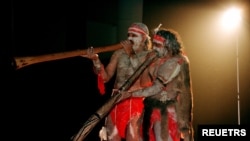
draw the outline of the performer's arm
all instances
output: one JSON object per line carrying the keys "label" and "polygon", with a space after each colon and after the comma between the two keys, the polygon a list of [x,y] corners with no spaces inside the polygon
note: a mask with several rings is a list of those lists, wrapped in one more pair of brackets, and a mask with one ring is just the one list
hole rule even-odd
{"label": "performer's arm", "polygon": [[[118,50],[114,52],[111,57],[109,62],[105,68],[104,66],[101,62],[97,54],[97,59],[93,60],[93,62],[97,72],[101,75],[104,81],[104,83],[108,82],[113,76],[114,75],[116,71],[119,58],[119,56],[123,55],[122,54],[122,51]],[[129,55],[131,52],[131,42],[127,40],[123,41],[120,42],[120,43],[123,47],[124,51]]]}
{"label": "performer's arm", "polygon": [[161,91],[164,86],[158,79],[156,80],[155,80],[153,85],[149,87],[142,89],[131,92],[131,96],[134,97],[146,97],[151,96],[157,94]]}
{"label": "performer's arm", "polygon": [[175,59],[164,62],[166,63],[162,65],[162,70],[157,73],[157,77],[155,81],[154,81],[152,86],[136,91],[132,92],[132,96],[135,97],[146,97],[154,95],[159,94],[160,91],[162,91],[162,89],[178,75],[180,71],[180,65]]}
{"label": "performer's arm", "polygon": [[117,56],[115,51],[114,53],[111,57],[110,61],[106,68],[104,66],[99,58],[99,55],[94,53],[94,49],[93,47],[89,48],[87,52],[87,56],[86,57],[92,60],[94,68],[95,73],[99,75],[99,76],[103,78],[102,79],[104,82],[105,83],[110,80],[110,79],[114,74],[117,64],[117,59],[118,61]]}
{"label": "performer's arm", "polygon": [[119,54],[117,51],[113,53],[111,57],[110,61],[104,70],[103,64],[102,67],[100,70],[100,72],[102,76],[105,83],[107,82],[112,78],[116,71],[117,67],[118,60]]}

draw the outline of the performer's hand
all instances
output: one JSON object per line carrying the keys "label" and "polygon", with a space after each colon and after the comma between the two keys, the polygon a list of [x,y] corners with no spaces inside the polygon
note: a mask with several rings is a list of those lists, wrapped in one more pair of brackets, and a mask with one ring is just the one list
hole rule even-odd
{"label": "performer's hand", "polygon": [[191,140],[192,138],[192,131],[190,130],[192,130],[190,126],[188,121],[180,120],[179,119],[178,124],[181,134],[181,138],[185,141],[193,141]]}
{"label": "performer's hand", "polygon": [[117,101],[119,102],[124,100],[132,96],[132,93],[128,91],[120,91],[121,95],[120,99]]}
{"label": "performer's hand", "polygon": [[82,56],[90,59],[93,60],[97,60],[98,58],[98,54],[95,54],[94,52],[94,48],[93,47],[89,47],[87,50],[87,55]]}
{"label": "performer's hand", "polygon": [[193,136],[191,132],[192,131],[182,131],[181,134],[181,139],[184,141],[193,141]]}
{"label": "performer's hand", "polygon": [[133,54],[132,43],[130,40],[125,40],[120,42],[124,49],[127,54],[129,55]]}

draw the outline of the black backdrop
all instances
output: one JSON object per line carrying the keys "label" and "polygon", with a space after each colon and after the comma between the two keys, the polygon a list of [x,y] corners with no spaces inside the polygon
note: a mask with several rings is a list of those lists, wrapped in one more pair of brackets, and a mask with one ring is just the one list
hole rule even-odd
{"label": "black backdrop", "polygon": [[[47,140],[68,141],[72,136],[78,132],[82,125],[109,97],[113,83],[112,79],[106,86],[106,95],[100,95],[97,88],[96,80],[96,76],[93,71],[92,62],[86,58],[80,57],[67,58],[63,59],[35,64],[16,70],[14,63],[14,57],[31,56],[61,52],[87,48],[86,44],[86,23],[89,21],[95,21],[102,20],[105,9],[105,3],[94,0],[87,3],[82,2],[68,1],[11,1],[11,46],[5,47],[1,53],[1,66],[2,71],[1,75],[2,85],[1,94],[5,103],[3,107],[4,111],[3,115],[4,131],[7,131],[4,138],[10,140]],[[104,121],[101,121],[86,138],[86,140],[99,140],[98,133]],[[109,61],[109,56],[101,58],[104,64]],[[97,4],[103,5],[103,8],[98,8]]]}

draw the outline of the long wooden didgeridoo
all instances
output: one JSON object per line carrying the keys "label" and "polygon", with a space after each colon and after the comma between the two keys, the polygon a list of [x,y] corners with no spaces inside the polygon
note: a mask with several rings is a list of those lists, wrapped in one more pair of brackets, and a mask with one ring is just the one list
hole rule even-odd
{"label": "long wooden didgeridoo", "polygon": [[115,105],[118,102],[122,95],[119,91],[120,91],[128,90],[130,87],[137,79],[141,74],[157,57],[157,53],[155,51],[150,53],[153,53],[148,56],[148,57],[137,69],[125,82],[118,90],[118,92],[115,94],[101,107],[93,114],[90,117],[83,125],[77,134],[72,137],[71,140],[76,141],[83,141],[86,137],[97,124],[100,121],[104,118]]}
{"label": "long wooden didgeridoo", "polygon": [[[88,49],[80,49],[78,50],[62,52],[57,53],[49,54],[34,56],[15,57],[14,58],[14,63],[15,69],[20,69],[27,66],[38,63],[43,62],[56,60],[68,58],[72,57],[81,56],[87,55],[87,53]],[[94,48],[94,53],[99,53],[113,51],[122,48],[122,45],[119,43],[116,44],[108,46],[98,47]]]}

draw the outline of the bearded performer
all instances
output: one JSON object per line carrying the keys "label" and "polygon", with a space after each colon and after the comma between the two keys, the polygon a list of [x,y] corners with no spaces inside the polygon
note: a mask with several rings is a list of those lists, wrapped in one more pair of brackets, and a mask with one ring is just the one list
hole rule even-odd
{"label": "bearded performer", "polygon": [[159,56],[158,60],[152,63],[150,67],[147,70],[147,74],[151,76],[153,84],[149,87],[140,90],[132,91],[123,91],[124,98],[129,97],[146,97],[144,100],[144,111],[142,125],[142,134],[143,141],[180,141],[182,137],[184,141],[193,141],[192,114],[193,103],[192,96],[192,92],[189,63],[188,57],[183,54],[183,47],[180,36],[175,30],[169,29],[160,28],[155,34],[153,38],[153,49],[157,51]]}
{"label": "bearded performer", "polygon": [[[150,40],[148,27],[142,23],[133,23],[128,29],[128,36],[127,40],[121,42],[123,48],[115,51],[112,55],[110,61],[105,68],[96,54],[90,53],[88,54],[89,58],[93,60],[93,63],[95,67],[95,71],[100,79],[98,80],[103,80],[104,83],[108,82],[116,73],[115,83],[114,84],[113,94],[116,94],[116,90],[118,90],[125,82],[136,70],[144,61],[147,55],[151,49],[151,40]],[[133,98],[131,97],[119,103],[113,108],[109,114],[106,119],[106,129],[108,137],[107,138],[108,141],[119,141],[123,140],[130,141],[137,141],[139,138],[137,122],[138,118],[140,117],[143,110],[143,97]],[[141,81],[139,77],[135,82],[135,83],[128,89],[132,91],[146,87],[148,86],[147,80]]]}

